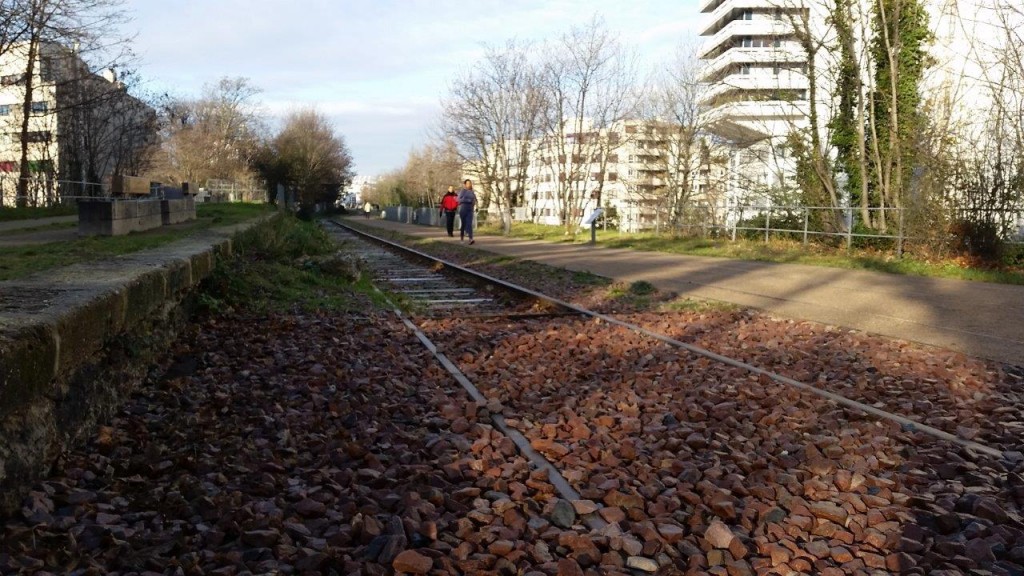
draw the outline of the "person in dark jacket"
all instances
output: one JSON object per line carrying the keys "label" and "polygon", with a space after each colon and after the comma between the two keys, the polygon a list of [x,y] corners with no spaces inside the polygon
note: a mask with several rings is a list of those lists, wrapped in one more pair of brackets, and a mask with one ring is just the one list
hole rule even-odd
{"label": "person in dark jacket", "polygon": [[454,190],[454,186],[449,186],[447,191],[443,197],[440,204],[440,211],[439,216],[444,217],[448,236],[453,237],[455,215],[459,207],[458,197]]}
{"label": "person in dark jacket", "polygon": [[477,202],[477,198],[473,190],[472,180],[466,179],[463,187],[458,194],[459,212],[461,222],[460,233],[460,241],[464,240],[464,237],[468,235],[470,245],[475,243],[473,236],[473,223],[474,212]]}

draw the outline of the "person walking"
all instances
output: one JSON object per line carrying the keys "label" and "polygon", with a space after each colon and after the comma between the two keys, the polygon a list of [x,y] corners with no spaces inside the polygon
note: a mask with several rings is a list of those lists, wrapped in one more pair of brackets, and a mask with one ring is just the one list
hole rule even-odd
{"label": "person walking", "polygon": [[464,237],[468,235],[470,245],[475,244],[473,233],[473,223],[474,212],[477,202],[477,198],[473,190],[472,180],[466,179],[463,183],[463,187],[458,194],[459,213],[461,222],[460,231],[460,241],[464,241]]}
{"label": "person walking", "polygon": [[363,207],[364,214],[364,218],[370,218],[370,215],[373,210],[373,206],[368,200]]}
{"label": "person walking", "polygon": [[454,190],[454,186],[448,186],[448,190],[443,197],[440,204],[440,211],[439,216],[444,216],[448,236],[453,237],[455,215],[459,207],[459,202],[457,194]]}

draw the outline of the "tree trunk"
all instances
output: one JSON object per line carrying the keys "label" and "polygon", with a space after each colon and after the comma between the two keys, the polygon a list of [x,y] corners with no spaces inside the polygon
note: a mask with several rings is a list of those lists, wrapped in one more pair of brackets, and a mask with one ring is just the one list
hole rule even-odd
{"label": "tree trunk", "polygon": [[33,89],[34,84],[33,79],[35,67],[35,62],[38,49],[38,36],[34,33],[28,44],[28,53],[24,84],[25,92],[22,104],[22,110],[23,116],[22,120],[20,144],[19,180],[17,186],[17,196],[16,205],[21,208],[28,205],[28,184],[31,173],[29,159],[29,145],[28,136],[32,111]]}

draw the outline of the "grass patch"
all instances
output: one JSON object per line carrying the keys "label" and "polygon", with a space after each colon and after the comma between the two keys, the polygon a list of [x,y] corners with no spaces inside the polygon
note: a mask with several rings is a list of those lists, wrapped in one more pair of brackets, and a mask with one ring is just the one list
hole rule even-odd
{"label": "grass patch", "polygon": [[663,311],[700,313],[711,312],[731,312],[741,310],[741,306],[725,302],[698,299],[686,297],[682,297],[669,302],[664,303],[660,307]]}
{"label": "grass patch", "polygon": [[220,225],[228,225],[242,222],[274,210],[269,204],[245,203],[200,203],[196,205],[197,219],[209,219],[211,224]]}
{"label": "grass patch", "polygon": [[33,233],[37,232],[58,230],[74,228],[77,227],[77,222],[59,222],[49,224],[24,228],[20,228],[4,231],[0,231],[0,237],[8,237]]}
{"label": "grass patch", "polygon": [[[258,313],[295,310],[323,310],[350,311],[364,308],[367,297],[380,307],[385,298],[373,291],[369,280],[354,267],[352,275],[340,273],[341,267],[326,264],[339,262],[334,260],[339,248],[317,224],[287,216],[264,223],[241,234],[236,238],[234,256],[220,260],[212,275],[204,281],[200,303],[208,312],[217,313],[241,309]],[[365,298],[359,298],[354,294],[362,294]]]}
{"label": "grass patch", "polygon": [[20,278],[37,272],[80,262],[89,262],[158,247],[188,237],[217,226],[226,226],[243,222],[268,212],[268,206],[255,204],[214,204],[197,206],[197,220],[169,227],[163,227],[143,232],[114,237],[87,237],[68,242],[56,242],[38,245],[9,247],[0,252],[0,280]]}
{"label": "grass patch", "polygon": [[[597,242],[604,247],[780,263],[792,263],[827,267],[876,271],[894,274],[946,278],[1009,284],[1024,285],[1024,250],[1014,247],[1009,247],[1002,267],[983,267],[962,259],[926,260],[909,255],[899,258],[893,253],[860,248],[855,248],[849,253],[843,248],[836,248],[813,242],[806,246],[799,241],[773,238],[768,241],[741,239],[681,238],[667,234],[643,233],[628,234],[612,230],[597,229]],[[517,223],[512,227],[511,237],[560,243],[589,243],[589,230],[580,230],[574,235],[566,235],[564,227],[540,225],[529,223]],[[490,225],[481,228],[481,233],[503,234],[499,226]]]}
{"label": "grass patch", "polygon": [[69,204],[61,204],[50,207],[0,207],[0,222],[20,220],[27,220],[52,217],[67,216],[77,215],[78,211],[76,202]]}

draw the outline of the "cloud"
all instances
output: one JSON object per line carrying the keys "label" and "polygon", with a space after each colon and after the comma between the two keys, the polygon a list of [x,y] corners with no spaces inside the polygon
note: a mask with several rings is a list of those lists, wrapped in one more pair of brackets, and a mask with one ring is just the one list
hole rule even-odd
{"label": "cloud", "polygon": [[511,38],[538,41],[556,38],[572,26],[586,23],[596,14],[602,16],[607,26],[651,60],[659,57],[675,39],[692,29],[697,0],[646,0],[632,3],[614,0],[391,0],[125,0],[125,8],[136,16],[126,33],[137,36],[135,48],[142,60],[141,74],[158,90],[185,96],[197,94],[203,85],[224,76],[245,77],[261,89],[267,114],[276,118],[297,107],[312,105],[332,119],[347,138],[361,169],[377,171],[402,164],[410,148],[425,143],[450,79],[482,57],[485,44],[500,44]]}
{"label": "cloud", "polygon": [[283,116],[292,111],[310,106],[325,115],[342,117],[346,116],[407,117],[415,116],[419,112],[415,106],[407,103],[387,103],[372,101],[346,100],[320,100],[313,102],[305,102],[293,100],[263,102],[265,107],[272,115]]}

